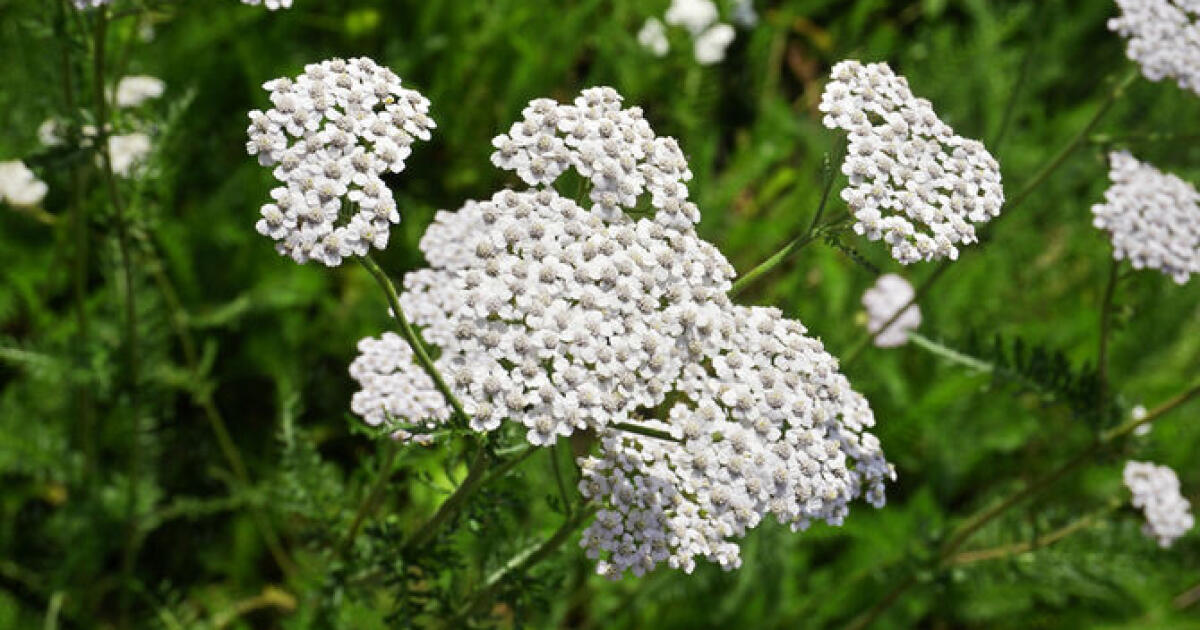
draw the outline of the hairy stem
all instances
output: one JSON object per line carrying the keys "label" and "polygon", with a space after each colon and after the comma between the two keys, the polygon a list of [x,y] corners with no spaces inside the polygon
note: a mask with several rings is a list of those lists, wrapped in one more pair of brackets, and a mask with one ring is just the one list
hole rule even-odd
{"label": "hairy stem", "polygon": [[460,402],[446,383],[430,356],[423,342],[407,319],[400,305],[398,292],[391,280],[369,254],[358,258],[360,262],[376,280],[384,291],[394,318],[407,342],[411,347],[418,362],[430,377],[453,411],[456,419],[462,428],[469,429],[470,419]]}
{"label": "hairy stem", "polygon": [[559,528],[552,536],[543,542],[523,550],[515,555],[488,577],[482,587],[465,598],[465,604],[460,608],[450,626],[461,627],[457,622],[469,616],[492,598],[506,579],[523,574],[536,565],[550,556],[569,539],[571,535],[595,513],[597,508],[591,504],[579,507]]}
{"label": "hairy stem", "polygon": [[[1134,68],[1116,82],[1113,88],[1090,119],[1068,142],[1063,148],[1044,164],[1008,202],[1004,207],[1004,211],[989,224],[980,235],[981,241],[988,236],[998,223],[1026,200],[1060,167],[1066,162],[1067,158],[1086,142],[1089,134],[1138,76],[1138,70]],[[899,309],[879,330],[885,330],[893,324],[895,320],[913,304],[920,300],[943,274],[953,261],[943,259],[929,277],[918,286],[913,297]],[[848,365],[857,358],[870,342],[874,335],[868,333],[855,344],[842,361],[842,365]]]}
{"label": "hairy stem", "polygon": [[[1133,419],[1104,433],[1096,440],[1065,463],[1021,488],[994,505],[978,512],[967,519],[955,532],[942,547],[932,568],[938,570],[945,568],[948,562],[977,531],[1023,501],[1047,489],[1120,439],[1132,433],[1137,427],[1154,421],[1200,395],[1200,381],[1149,412],[1142,419]],[[850,623],[847,628],[860,630],[872,624],[898,600],[900,596],[918,582],[915,571],[895,587],[868,611]]]}

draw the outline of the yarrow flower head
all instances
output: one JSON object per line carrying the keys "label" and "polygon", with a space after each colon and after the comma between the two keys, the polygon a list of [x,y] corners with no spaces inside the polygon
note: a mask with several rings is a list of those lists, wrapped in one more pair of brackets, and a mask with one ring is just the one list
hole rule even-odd
{"label": "yarrow flower head", "polygon": [[584,90],[569,106],[550,99],[535,99],[523,111],[523,120],[514,124],[508,133],[493,138],[492,164],[502,169],[513,171],[530,186],[549,187],[571,167],[590,183],[591,211],[603,220],[611,222],[625,220],[624,210],[637,207],[644,194],[649,193],[651,206],[656,210],[656,220],[666,226],[687,226],[699,221],[699,210],[689,200],[686,182],[693,178],[685,156],[674,138],[657,136],[638,107],[622,108],[622,97],[611,87],[595,87]]}
{"label": "yarrow flower head", "polygon": [[820,105],[825,127],[848,131],[847,156],[841,168],[850,184],[840,193],[856,220],[854,230],[872,240],[884,240],[891,248],[891,256],[903,264],[947,258],[957,259],[960,245],[977,241],[974,223],[983,223],[999,215],[1004,199],[999,166],[981,142],[956,135],[935,113],[929,101],[914,96],[905,78],[894,73],[886,63],[865,64],[849,59],[836,64]]}
{"label": "yarrow flower head", "polygon": [[1185,284],[1192,274],[1200,273],[1200,195],[1194,186],[1174,175],[1163,173],[1151,165],[1139,161],[1125,150],[1110,153],[1110,186],[1105,193],[1105,202],[1093,206],[1093,225],[1110,233],[1116,261],[1128,259],[1135,269],[1156,269],[1173,278],[1176,283]]}
{"label": "yarrow flower head", "polygon": [[1146,520],[1142,530],[1145,535],[1156,540],[1165,549],[1194,526],[1194,518],[1190,511],[1190,504],[1181,494],[1179,480],[1175,472],[1169,467],[1146,462],[1128,461],[1125,466],[1123,475],[1125,484],[1133,494],[1132,505],[1143,510]]}
{"label": "yarrow flower head", "polygon": [[276,241],[276,250],[300,263],[315,259],[329,266],[339,265],[345,256],[366,254],[371,248],[382,249],[387,245],[389,226],[401,220],[392,193],[381,177],[402,171],[415,139],[428,140],[436,123],[428,116],[430,102],[418,92],[401,87],[400,77],[366,57],[349,60],[334,59],[308,65],[304,73],[294,79],[280,78],[264,84],[274,106],[266,112],[251,110],[247,149],[263,166],[274,166],[273,175],[283,185],[271,191],[273,201],[263,206],[256,230]]}
{"label": "yarrow flower head", "polygon": [[[530,444],[545,445],[584,429],[600,436],[599,453],[582,459],[581,493],[602,508],[581,541],[603,575],[641,574],[661,563],[690,572],[699,556],[731,569],[741,564],[736,539],[770,515],[799,529],[817,520],[840,524],[852,499],[864,495],[875,505],[883,504],[883,482],[895,474],[867,429],[875,423],[869,407],[837,370],[837,363],[801,326],[773,309],[736,307],[727,298],[734,271],[717,249],[697,237],[690,223],[668,226],[649,218],[608,222],[549,189],[522,192],[502,191],[486,202],[470,202],[457,212],[440,212],[420,243],[432,268],[408,274],[400,304],[439,352],[436,364],[468,411],[474,431],[493,431],[507,421],[521,425]],[[353,410],[371,424],[409,423],[435,429],[452,414],[397,337],[364,340],[350,371],[362,388],[352,402]],[[621,429],[629,422],[660,431],[670,439],[651,438]],[[673,403],[657,420],[650,416],[668,400]]]}
{"label": "yarrow flower head", "polygon": [[910,302],[916,293],[908,281],[896,274],[884,274],[878,278],[876,284],[862,295],[862,303],[867,312],[869,320],[867,326],[868,330],[873,336],[875,346],[887,348],[904,345],[908,339],[908,332],[917,329],[922,321],[919,307],[915,304],[906,309],[891,325],[884,329],[884,325],[896,315],[902,307]]}
{"label": "yarrow flower head", "polygon": [[45,197],[48,191],[48,185],[37,178],[35,174],[20,160],[0,162],[0,202],[5,202],[15,207],[21,208],[37,206]]}
{"label": "yarrow flower head", "polygon": [[147,100],[161,97],[166,89],[163,81],[155,77],[142,75],[133,75],[121,78],[117,84],[114,97],[115,106],[124,108],[137,107]]}
{"label": "yarrow flower head", "polygon": [[1127,39],[1126,55],[1132,60],[1138,63],[1144,76],[1151,81],[1160,81],[1167,78],[1175,79],[1180,87],[1200,94],[1200,4],[1194,0],[1116,0],[1121,16],[1108,20],[1108,28]]}

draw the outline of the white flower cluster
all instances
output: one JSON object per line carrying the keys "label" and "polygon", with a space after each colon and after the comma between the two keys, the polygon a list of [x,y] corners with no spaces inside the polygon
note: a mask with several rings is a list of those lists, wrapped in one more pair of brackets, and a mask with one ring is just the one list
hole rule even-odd
{"label": "white flower cluster", "polygon": [[1142,530],[1145,535],[1156,540],[1165,549],[1194,526],[1194,519],[1190,511],[1190,504],[1181,494],[1179,480],[1175,472],[1169,467],[1146,462],[1128,461],[1123,471],[1124,482],[1133,494],[1132,505],[1143,510],[1146,520]]}
{"label": "white flower cluster", "polygon": [[360,354],[350,365],[349,374],[364,387],[352,397],[351,409],[371,426],[390,425],[396,419],[419,418],[436,418],[443,422],[450,417],[442,396],[427,373],[416,362],[411,348],[405,340],[394,332],[385,332],[379,339],[365,338],[358,343]]}
{"label": "white flower cluster", "polygon": [[883,326],[896,315],[898,311],[914,297],[915,293],[910,283],[899,275],[889,273],[879,277],[873,287],[863,293],[862,302],[868,316],[867,328],[872,335],[876,346],[886,348],[902,346],[908,341],[908,331],[917,329],[922,321],[919,307],[915,303],[904,311],[891,325],[883,330]]}
{"label": "white flower cluster", "polygon": [[1144,76],[1151,81],[1160,81],[1166,78],[1175,79],[1181,88],[1200,94],[1200,3],[1195,0],[1117,0],[1121,15],[1108,21],[1108,28],[1128,39],[1126,50],[1127,56],[1139,64]]}
{"label": "white flower cluster", "polygon": [[[282,8],[291,8],[293,0],[240,0],[244,4],[257,6],[265,4],[266,8],[273,11]],[[98,7],[103,5],[110,4],[113,0],[72,0],[76,8],[81,10]]]}
{"label": "white flower cluster", "polygon": [[687,342],[701,350],[702,360],[688,362],[675,386],[679,401],[671,407],[667,421],[651,425],[673,433],[678,442],[609,430],[602,433],[602,455],[581,460],[581,494],[602,504],[595,521],[584,531],[582,544],[592,558],[600,558],[597,572],[615,579],[628,570],[639,576],[662,562],[690,573],[698,556],[730,569],[740,566],[740,549],[730,538],[739,538],[769,515],[799,531],[817,520],[840,526],[849,511],[848,502],[863,494],[874,507],[884,505],[884,482],[895,477],[894,469],[885,461],[878,439],[864,430],[875,423],[869,405],[837,370],[837,363],[799,322],[782,318],[778,309],[726,305],[710,336],[700,334]]}
{"label": "white flower cluster", "polygon": [[48,185],[37,178],[35,174],[20,160],[0,162],[0,202],[5,202],[15,207],[33,207],[41,203],[48,191]]}
{"label": "white flower cluster", "polygon": [[[664,17],[666,24],[684,28],[694,39],[693,53],[698,64],[705,65],[717,64],[724,59],[726,50],[736,37],[733,26],[718,21],[719,17],[717,6],[710,0],[673,0]],[[639,43],[657,57],[664,56],[670,48],[664,24],[653,16],[647,20],[638,34]],[[749,27],[758,20],[751,3],[741,0],[735,8],[735,18]]]}
{"label": "white flower cluster", "polygon": [[266,83],[273,106],[268,112],[250,111],[247,150],[265,166],[274,166],[273,175],[284,185],[271,191],[273,202],[264,205],[255,229],[277,241],[276,250],[300,263],[315,259],[329,266],[339,265],[345,256],[366,254],[372,246],[381,249],[387,245],[389,226],[401,220],[392,193],[381,176],[402,171],[415,138],[427,141],[435,124],[428,115],[429,101],[418,92],[401,87],[401,81],[392,71],[365,57],[348,60],[334,59],[306,66],[304,73],[295,79],[279,78]]}
{"label": "white flower cluster", "polygon": [[147,100],[161,97],[166,89],[163,81],[155,77],[143,75],[132,75],[121,78],[117,84],[113,100],[116,106],[122,108],[137,107]]}
{"label": "white flower cluster", "polygon": [[[817,519],[840,524],[849,501],[865,493],[872,504],[883,505],[883,481],[894,476],[875,438],[863,431],[874,423],[868,404],[837,371],[837,363],[797,322],[784,319],[776,309],[734,307],[726,297],[734,271],[721,254],[686,226],[666,226],[650,218],[607,222],[551,190],[498,193],[490,200],[439,214],[420,244],[432,268],[407,275],[400,305],[440,353],[436,363],[472,417],[472,429],[491,432],[507,420],[520,423],[530,444],[546,445],[582,429],[602,436],[599,455],[583,459],[582,494],[602,507],[582,541],[602,573],[616,578],[627,570],[639,574],[661,562],[690,571],[699,556],[733,569],[740,564],[738,544],[729,540],[743,535],[769,513],[799,529]],[[353,410],[371,423],[421,423],[431,430],[449,419],[451,413],[398,337],[365,340],[351,370],[363,389],[354,397]],[[668,432],[674,439],[649,438],[618,428],[626,422]],[[644,419],[669,400],[671,405],[665,421]]]}
{"label": "white flower cluster", "polygon": [[141,165],[151,150],[151,141],[149,136],[142,132],[133,132],[128,134],[118,135],[113,135],[108,138],[109,152],[113,172],[119,176],[127,178],[134,176],[137,171],[137,167]]}
{"label": "white flower cluster", "polygon": [[585,89],[569,106],[550,99],[535,99],[523,111],[523,120],[513,124],[509,132],[493,138],[492,164],[515,173],[528,184],[537,187],[549,187],[571,167],[589,182],[592,211],[605,221],[616,221],[625,219],[623,210],[636,208],[643,194],[650,193],[650,204],[656,211],[656,220],[667,226],[689,226],[700,220],[696,205],[687,200],[689,192],[685,184],[692,176],[685,156],[674,138],[656,136],[639,107],[622,109],[620,94],[608,86]]}
{"label": "white flower cluster", "polygon": [[273,11],[282,8],[291,8],[293,0],[241,0],[243,4],[255,6],[265,4],[266,8]]}
{"label": "white flower cluster", "polygon": [[1093,206],[1093,225],[1110,233],[1115,260],[1128,259],[1135,269],[1151,268],[1159,270],[1181,284],[1187,283],[1191,274],[1200,274],[1200,193],[1189,183],[1172,174],[1164,174],[1150,164],[1140,162],[1125,150],[1110,153],[1110,186],[1105,193],[1105,202]]}
{"label": "white flower cluster", "polygon": [[977,241],[973,223],[983,223],[998,215],[1004,200],[999,165],[980,142],[959,136],[935,114],[929,101],[914,97],[905,78],[894,73],[886,63],[865,64],[849,59],[836,64],[821,99],[824,126],[849,132],[847,155],[842,168],[850,183],[840,194],[856,220],[854,230],[872,240],[882,239],[891,246],[891,256],[903,264],[944,258],[957,259],[959,245]]}

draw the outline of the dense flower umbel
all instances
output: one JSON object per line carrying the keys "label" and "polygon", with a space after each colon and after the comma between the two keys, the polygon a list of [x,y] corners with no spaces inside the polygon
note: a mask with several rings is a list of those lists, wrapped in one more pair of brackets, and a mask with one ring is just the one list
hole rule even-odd
{"label": "dense flower umbel", "polygon": [[[582,493],[602,508],[582,540],[603,574],[640,573],[663,561],[689,571],[698,555],[732,569],[740,563],[736,538],[769,513],[799,529],[816,519],[837,523],[845,516],[847,502],[863,493],[876,505],[883,504],[882,481],[892,475],[875,438],[862,432],[874,421],[864,398],[852,392],[833,360],[798,322],[784,320],[776,310],[735,307],[726,296],[734,271],[720,253],[686,226],[665,226],[652,219],[605,221],[551,190],[504,192],[453,213],[440,212],[420,244],[432,268],[408,274],[400,304],[440,353],[437,364],[472,416],[472,429],[490,432],[506,420],[521,423],[531,444],[544,445],[585,428],[602,437],[598,455],[583,459]],[[351,371],[362,387],[353,402],[354,411],[372,423],[423,424],[431,429],[450,418],[450,411],[398,339],[365,340]],[[642,437],[613,428],[620,422],[636,422],[670,431],[679,442]],[[667,400],[674,402],[664,421],[643,419]]]}
{"label": "dense flower umbel", "polygon": [[1200,273],[1200,193],[1190,184],[1174,175],[1162,173],[1151,165],[1139,161],[1126,151],[1110,153],[1110,178],[1112,183],[1105,193],[1105,203],[1093,205],[1094,225],[1110,233],[1116,260],[1128,259],[1136,269],[1148,268],[1157,269],[1182,284],[1187,282],[1191,274]]}
{"label": "dense flower umbel", "polygon": [[273,175],[284,185],[271,191],[273,202],[263,206],[256,230],[276,240],[277,250],[300,263],[315,259],[329,266],[339,265],[345,256],[366,254],[372,247],[382,249],[387,245],[389,226],[401,220],[392,193],[382,179],[384,174],[401,172],[414,139],[428,140],[435,124],[428,115],[429,101],[417,92],[403,88],[396,74],[365,57],[347,61],[335,59],[309,65],[295,80],[282,78],[265,83],[274,107],[266,112],[251,111],[247,150],[265,166],[274,166]]}
{"label": "dense flower umbel", "polygon": [[1004,200],[999,165],[980,142],[959,136],[937,117],[928,100],[914,97],[905,78],[897,75],[884,63],[866,64],[847,59],[834,67],[820,105],[825,126],[849,132],[847,156],[841,170],[849,177],[849,186],[840,193],[856,220],[854,230],[872,240],[882,239],[891,246],[891,255],[902,263],[958,257],[958,245],[977,241],[973,223],[983,223],[998,215]]}
{"label": "dense flower umbel", "polygon": [[663,562],[690,573],[698,556],[730,569],[740,565],[740,549],[732,539],[741,537],[769,514],[798,531],[817,520],[840,526],[848,511],[848,502],[862,494],[876,507],[884,505],[884,480],[895,478],[893,468],[884,459],[878,439],[863,430],[875,423],[868,404],[837,371],[837,362],[795,321],[783,319],[777,309],[726,305],[711,325],[712,333],[687,342],[704,347],[702,361],[689,361],[676,384],[677,401],[666,420],[651,425],[671,432],[680,443],[610,430],[603,433],[601,455],[581,460],[581,493],[602,505],[595,521],[586,529],[581,543],[592,557],[600,558],[597,571],[615,579],[628,570],[639,575]]}
{"label": "dense flower umbel", "polygon": [[862,302],[869,318],[867,328],[872,335],[876,346],[886,348],[904,345],[907,341],[908,332],[919,327],[921,322],[920,308],[914,304],[907,309],[886,330],[882,327],[906,304],[914,297],[914,289],[908,281],[896,274],[884,274],[879,277],[873,287],[863,293]]}
{"label": "dense flower umbel", "polygon": [[1190,511],[1190,503],[1181,495],[1179,478],[1171,468],[1147,462],[1128,461],[1124,469],[1124,482],[1133,494],[1132,505],[1143,510],[1146,520],[1142,530],[1145,535],[1156,540],[1161,547],[1167,547],[1193,527],[1194,519]]}
{"label": "dense flower umbel", "polygon": [[591,184],[592,213],[607,221],[624,219],[624,209],[636,208],[643,194],[648,193],[658,222],[668,226],[687,226],[699,221],[699,212],[689,200],[685,183],[693,177],[683,153],[674,138],[656,136],[639,107],[621,109],[622,97],[610,87],[595,87],[583,91],[572,105],[564,105],[550,99],[535,99],[523,111],[523,120],[514,124],[508,133],[497,136],[492,142],[496,150],[491,157],[493,164],[502,169],[513,171],[530,186],[549,187],[570,167]]}
{"label": "dense flower umbel", "polygon": [[1153,82],[1169,78],[1175,79],[1180,87],[1200,94],[1200,3],[1195,0],[1117,0],[1121,15],[1108,21],[1108,28],[1128,39],[1126,51],[1127,56],[1139,64],[1144,76]]}

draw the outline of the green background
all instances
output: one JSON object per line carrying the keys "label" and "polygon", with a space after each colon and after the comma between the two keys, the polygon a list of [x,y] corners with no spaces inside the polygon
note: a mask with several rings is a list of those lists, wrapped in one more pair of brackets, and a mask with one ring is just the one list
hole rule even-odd
{"label": "green background", "polygon": [[[724,63],[697,67],[686,34],[671,28],[672,51],[659,60],[637,46],[636,31],[668,4],[660,0],[387,2],[296,0],[293,10],[272,12],[226,0],[117,4],[116,10],[149,9],[113,24],[111,72],[158,75],[168,85],[165,98],[116,118],[116,131],[149,125],[156,147],[142,178],[121,184],[136,230],[157,248],[134,256],[141,370],[137,419],[122,383],[121,282],[113,213],[88,153],[39,147],[36,128],[47,117],[89,118],[67,106],[63,85],[88,95],[86,20],[49,0],[0,0],[0,159],[23,158],[51,188],[44,205],[54,224],[0,207],[0,627],[99,627],[368,628],[434,624],[442,606],[516,551],[551,533],[561,521],[548,460],[535,456],[479,498],[418,582],[437,596],[425,616],[392,615],[409,605],[413,578],[395,555],[400,539],[432,511],[462,458],[451,445],[405,453],[373,521],[344,559],[330,556],[378,468],[382,448],[347,411],[354,384],[345,372],[359,339],[390,328],[382,296],[361,267],[295,266],[252,229],[271,184],[269,173],[244,154],[246,111],[269,106],[261,83],[330,56],[370,56],[431,99],[438,129],[391,182],[404,217],[380,263],[395,276],[424,264],[415,244],[433,215],[517,182],[489,164],[490,144],[534,97],[570,100],[584,86],[611,85],[644,110],[658,133],[677,136],[696,174],[690,189],[704,216],[698,229],[743,273],[805,228],[821,197],[822,161],[839,137],[821,126],[816,106],[830,65],[844,58],[889,62],[962,135],[982,139],[1000,162],[1010,198],[1087,123],[1118,78],[1135,68],[1104,23],[1118,11],[1112,1],[810,0],[756,3],[762,20],[752,31],[740,27]],[[1165,551],[1140,534],[1140,516],[1128,507],[1052,547],[944,571],[921,569],[938,542],[964,517],[1068,459],[1139,403],[1151,407],[1185,388],[1200,374],[1200,293],[1151,270],[1130,274],[1116,288],[1110,367],[1116,413],[1080,412],[1066,386],[1095,363],[1102,294],[1112,250],[1089,213],[1107,186],[1106,145],[1088,141],[978,246],[964,252],[921,302],[924,335],[986,355],[993,339],[1065,358],[1009,381],[976,373],[912,347],[867,350],[844,370],[873,405],[884,450],[899,472],[883,510],[856,503],[844,527],[817,526],[800,534],[766,522],[743,541],[744,567],[729,573],[704,563],[690,577],[667,570],[611,583],[595,576],[574,541],[499,595],[490,622],[503,627],[757,628],[840,627],[911,575],[917,578],[876,627],[1200,627],[1200,606],[1179,609],[1172,599],[1200,581],[1200,537],[1190,534]],[[882,246],[847,235],[841,248],[815,242],[739,297],[742,302],[778,306],[844,357],[864,334],[859,299],[878,272],[897,271],[917,283],[935,266],[894,264]],[[979,532],[969,550],[1023,541],[1121,497],[1120,468],[1129,457],[1172,465],[1193,501],[1200,494],[1200,404],[1192,403]],[[1095,130],[1119,138],[1162,132],[1193,138],[1116,142],[1165,170],[1200,183],[1200,96],[1139,78]],[[210,390],[257,484],[234,483],[195,396]],[[82,296],[91,332],[81,340],[71,269],[79,247],[66,218],[73,206],[88,216],[88,262]],[[304,570],[288,579],[274,566],[255,529],[250,506],[265,511]],[[199,366],[188,366],[172,324],[185,326],[198,345]],[[85,434],[79,419],[85,394],[95,409],[94,431]],[[174,284],[182,311],[165,299],[154,265]],[[136,37],[138,21],[153,24],[153,40]],[[128,561],[131,522],[143,535]],[[83,179],[76,202],[71,173]]]}

